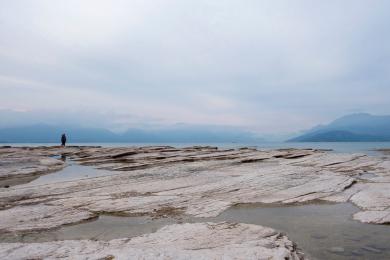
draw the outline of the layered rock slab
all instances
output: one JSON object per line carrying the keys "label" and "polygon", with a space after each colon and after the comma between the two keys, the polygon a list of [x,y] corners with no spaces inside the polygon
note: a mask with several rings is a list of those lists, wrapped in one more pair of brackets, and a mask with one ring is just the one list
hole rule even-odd
{"label": "layered rock slab", "polygon": [[5,184],[1,186],[9,186],[8,184],[18,183],[18,179],[25,177],[30,177],[37,176],[60,170],[66,166],[63,161],[51,158],[44,154],[34,152],[28,149],[14,148],[0,148],[0,182]]}
{"label": "layered rock slab", "polygon": [[106,242],[85,240],[79,241],[60,241],[35,244],[13,243],[6,243],[0,244],[0,259],[54,259],[61,258],[84,259],[278,259],[283,260],[287,259],[296,260],[305,258],[302,252],[284,235],[270,228],[255,225],[223,223],[196,223],[194,224],[178,224],[167,226],[154,233],[128,239],[117,239]]}
{"label": "layered rock slab", "polygon": [[[254,149],[218,149],[214,147],[200,147],[176,148],[164,146],[158,147],[104,148],[96,147],[52,147],[0,149],[0,162],[13,158],[22,158],[28,153],[32,156],[44,158],[55,155],[65,155],[83,164],[111,170],[117,174],[73,181],[53,183],[42,185],[27,185],[0,190],[0,227],[3,232],[21,232],[44,228],[53,228],[95,217],[102,213],[111,214],[165,216],[161,212],[188,215],[198,217],[211,217],[216,216],[232,205],[239,203],[298,203],[322,200],[341,202],[351,201],[367,212],[364,216],[364,222],[379,223],[387,223],[387,215],[390,205],[390,163],[382,158],[369,157],[362,154],[338,154],[309,149],[305,150],[286,149],[280,150],[261,151]],[[368,170],[374,177],[367,178]],[[360,214],[354,216],[358,219],[363,220]],[[21,214],[13,214],[16,209]]]}

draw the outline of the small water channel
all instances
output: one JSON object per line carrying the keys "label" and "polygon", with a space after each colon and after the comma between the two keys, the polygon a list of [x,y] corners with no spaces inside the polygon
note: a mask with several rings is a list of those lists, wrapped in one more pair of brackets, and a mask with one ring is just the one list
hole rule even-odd
{"label": "small water channel", "polygon": [[14,186],[18,185],[20,187],[25,186],[36,185],[40,185],[54,183],[69,181],[73,181],[82,179],[99,177],[104,176],[122,173],[118,171],[112,171],[93,168],[95,167],[81,165],[71,160],[67,160],[66,156],[52,156],[55,158],[63,160],[66,164],[66,167],[58,171],[38,176],[33,176],[27,183],[23,181],[22,183],[16,183]]}
{"label": "small water channel", "polygon": [[88,178],[92,178],[104,176],[118,174],[122,173],[119,171],[112,171],[93,168],[95,167],[81,165],[71,160],[67,160],[66,156],[53,156],[53,158],[60,159],[66,163],[66,167],[58,171],[53,172],[45,174],[35,175],[21,176],[14,176],[7,179],[0,180],[0,187],[6,188],[15,187],[15,186],[19,187],[40,185],[60,182],[69,181],[73,181]]}

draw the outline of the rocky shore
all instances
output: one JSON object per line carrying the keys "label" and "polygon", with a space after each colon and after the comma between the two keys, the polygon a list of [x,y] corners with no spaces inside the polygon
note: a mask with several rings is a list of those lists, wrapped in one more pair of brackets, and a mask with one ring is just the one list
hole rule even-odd
{"label": "rocky shore", "polygon": [[9,243],[0,245],[0,259],[18,259],[22,256],[29,259],[63,258],[80,259],[289,259],[294,260],[303,259],[303,255],[287,237],[270,228],[255,225],[219,223],[198,223],[194,224],[169,225],[153,233],[129,239],[117,239],[109,241],[90,241],[92,240],[50,242],[37,244],[33,243]]}
{"label": "rocky shore", "polygon": [[[351,202],[361,209],[352,218],[365,223],[390,224],[390,161],[385,157],[372,157],[362,154],[340,154],[310,149],[289,149],[262,151],[250,148],[232,149],[219,149],[215,147],[200,147],[176,148],[167,146],[114,148],[70,147],[0,148],[0,204],[0,232],[16,234],[52,229],[96,218],[101,214],[109,214],[127,216],[149,216],[155,218],[170,216],[214,217],[233,205],[243,203],[271,203],[276,204],[307,203],[323,201],[340,202]],[[219,258],[241,256],[251,259],[298,259],[304,257],[286,236],[268,228],[253,225],[218,223],[199,223],[166,226],[155,233],[129,239],[119,239],[106,242],[98,241],[61,241],[36,244],[20,243],[0,243],[0,258],[48,258],[77,255],[81,258],[106,259],[120,258],[126,255],[147,255],[151,258]],[[29,184],[25,178],[34,178],[65,168],[64,157],[77,163],[112,172],[111,175],[45,184]]]}

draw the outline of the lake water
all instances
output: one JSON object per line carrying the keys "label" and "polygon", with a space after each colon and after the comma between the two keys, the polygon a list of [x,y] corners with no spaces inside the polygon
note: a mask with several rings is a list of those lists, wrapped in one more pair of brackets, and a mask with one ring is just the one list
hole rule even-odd
{"label": "lake water", "polygon": [[[253,147],[260,149],[270,149],[293,148],[303,148],[326,149],[330,149],[335,152],[348,153],[361,152],[369,154],[377,154],[372,150],[383,148],[390,148],[390,142],[301,142],[297,143],[291,142],[265,142],[263,143],[69,143],[69,145],[90,146],[115,147],[129,147],[140,146],[163,145],[167,145],[177,147],[185,147],[199,145],[217,146],[221,148]],[[60,145],[57,143],[0,143],[0,146],[4,145],[20,147],[21,146],[47,146]]]}

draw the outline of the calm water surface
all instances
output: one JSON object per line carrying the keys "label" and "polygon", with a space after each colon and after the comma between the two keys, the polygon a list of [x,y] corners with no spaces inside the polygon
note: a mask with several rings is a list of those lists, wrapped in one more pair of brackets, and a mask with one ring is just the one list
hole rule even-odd
{"label": "calm water surface", "polygon": [[[110,147],[130,147],[139,146],[162,145],[167,145],[177,147],[185,147],[197,145],[202,145],[217,146],[221,148],[253,147],[261,149],[269,149],[292,148],[305,148],[326,149],[330,149],[336,152],[344,152],[348,153],[355,152],[362,152],[370,154],[376,154],[373,150],[381,148],[390,148],[390,142],[308,142],[304,143],[268,142],[262,143],[69,143],[69,145],[80,145]],[[0,146],[4,145],[19,146],[47,146],[60,145],[57,143],[14,143],[10,144],[6,143],[0,144]]]}

